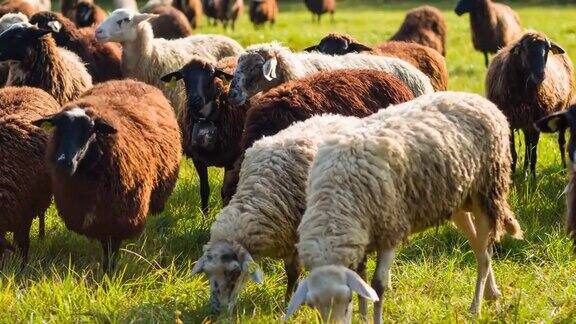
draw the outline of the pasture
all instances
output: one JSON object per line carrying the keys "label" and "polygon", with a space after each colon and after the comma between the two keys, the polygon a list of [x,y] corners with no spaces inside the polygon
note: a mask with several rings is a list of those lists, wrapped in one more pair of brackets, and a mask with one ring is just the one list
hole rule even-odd
{"label": "pasture", "polygon": [[[118,323],[182,322],[186,323],[217,322],[262,323],[280,322],[284,309],[285,276],[281,262],[266,260],[259,261],[265,272],[265,284],[258,286],[251,282],[241,295],[235,313],[212,317],[208,304],[209,290],[205,276],[189,276],[192,265],[202,252],[202,247],[209,237],[209,227],[221,207],[220,194],[222,171],[211,169],[211,212],[203,216],[199,207],[198,181],[191,161],[185,160],[180,171],[180,179],[165,211],[149,218],[145,231],[139,239],[125,243],[120,253],[118,266],[110,278],[103,275],[99,264],[101,255],[100,245],[65,229],[53,206],[48,210],[46,239],[38,239],[36,222],[31,235],[30,262],[24,270],[20,271],[20,258],[7,258],[0,271],[0,323],[51,322],[58,323],[79,322]],[[524,241],[505,240],[496,246],[493,266],[503,297],[498,301],[485,303],[479,322],[573,322],[576,317],[576,260],[564,232],[565,203],[562,193],[567,182],[567,172],[562,169],[555,137],[545,135],[539,146],[538,177],[534,182],[519,168],[514,176],[514,184],[509,199],[525,233]],[[400,249],[392,270],[392,291],[385,296],[383,317],[389,322],[470,322],[468,311],[476,276],[476,261],[464,237],[449,225],[414,236]],[[328,16],[323,16],[321,25],[313,24],[302,2],[280,3],[280,14],[276,25],[255,30],[244,15],[234,32],[225,33],[245,45],[276,40],[298,50],[315,43],[329,31],[347,32],[363,43],[372,44],[383,42],[398,28],[407,10],[425,1],[402,1],[382,3],[349,1],[338,5],[335,22],[331,24]],[[468,16],[458,17],[452,12],[455,1],[433,3],[444,11],[448,26],[447,60],[450,76],[449,89],[483,94],[485,68],[482,54],[473,50],[470,36]],[[562,46],[576,62],[576,5],[524,4],[515,1],[511,6],[520,14],[524,27],[542,31]],[[304,307],[291,321],[305,323],[320,321],[315,312]],[[200,32],[222,33],[222,27],[208,27],[204,18]],[[370,275],[375,263],[370,260],[368,266]]]}

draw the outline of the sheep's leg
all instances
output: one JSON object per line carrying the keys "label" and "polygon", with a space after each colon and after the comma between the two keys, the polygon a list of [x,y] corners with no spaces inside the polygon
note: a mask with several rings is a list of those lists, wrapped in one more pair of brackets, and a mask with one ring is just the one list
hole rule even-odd
{"label": "sheep's leg", "polygon": [[200,192],[202,212],[204,213],[208,212],[208,203],[209,199],[210,191],[208,176],[208,170],[207,166],[203,162],[193,159],[193,163],[195,167],[197,173],[199,177],[200,185]]}
{"label": "sheep's leg", "polygon": [[296,286],[300,273],[300,266],[298,258],[295,254],[294,256],[284,260],[284,265],[286,273],[287,279],[287,288],[286,292],[285,299],[286,304],[288,304],[295,290]]}
{"label": "sheep's leg", "polygon": [[[359,311],[362,317],[367,320],[368,310],[368,306],[367,301],[365,298],[359,297]],[[365,282],[367,282],[367,276],[366,267],[367,257],[365,256],[361,263],[358,266],[356,271]]]}
{"label": "sheep's leg", "polygon": [[566,149],[565,151],[566,140],[565,135],[566,129],[560,129],[559,132],[558,137],[558,141],[561,159],[562,165],[563,168],[566,169],[566,160],[565,155]]}
{"label": "sheep's leg", "polygon": [[486,281],[491,267],[491,257],[489,252],[490,238],[490,226],[488,216],[483,211],[481,212],[477,209],[474,216],[474,222],[476,230],[476,243],[472,245],[478,264],[476,288],[473,300],[470,308],[470,312],[475,315],[479,315],[481,310],[482,298],[484,293]]}
{"label": "sheep's leg", "polygon": [[484,52],[485,63],[485,67],[488,67],[489,65],[489,56],[488,52]]}
{"label": "sheep's leg", "polygon": [[513,129],[511,129],[510,132],[510,147],[512,162],[512,166],[511,164],[513,174],[516,170],[517,154],[515,147],[515,134]]}
{"label": "sheep's leg", "polygon": [[32,222],[32,218],[31,218],[23,221],[23,222],[18,230],[14,232],[14,240],[15,244],[19,250],[23,260],[23,267],[28,261],[28,255],[30,243],[29,235]]}
{"label": "sheep's leg", "polygon": [[103,257],[102,264],[104,273],[108,273],[116,267],[117,257],[121,242],[121,240],[113,238],[109,238],[100,241],[103,251]]}
{"label": "sheep's leg", "polygon": [[537,177],[536,176],[536,171],[535,171],[537,159],[537,146],[539,139],[539,134],[537,130],[533,127],[523,129],[526,143],[525,152],[526,152],[524,166],[525,170],[527,168],[529,163],[531,173],[533,178]]}
{"label": "sheep's leg", "polygon": [[374,303],[374,311],[373,320],[374,324],[382,324],[382,313],[383,297],[385,290],[391,289],[391,281],[390,270],[395,254],[394,249],[389,249],[387,250],[381,251],[378,253],[376,270],[371,284],[373,288],[379,297],[379,301]]}

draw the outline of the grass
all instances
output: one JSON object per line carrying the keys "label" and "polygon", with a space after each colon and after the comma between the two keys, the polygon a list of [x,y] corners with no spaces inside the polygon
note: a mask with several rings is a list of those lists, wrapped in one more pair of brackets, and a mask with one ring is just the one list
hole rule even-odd
{"label": "grass", "polygon": [[[20,272],[18,257],[7,258],[0,272],[0,323],[27,322],[97,322],[102,323],[147,322],[234,322],[267,323],[279,321],[283,310],[285,279],[281,263],[271,260],[261,260],[266,276],[262,286],[250,285],[241,295],[237,312],[216,317],[209,314],[207,282],[204,276],[191,277],[189,273],[209,236],[209,227],[221,207],[219,196],[222,172],[214,168],[210,173],[212,213],[203,216],[199,209],[198,182],[190,160],[183,160],[180,179],[165,211],[159,215],[150,216],[144,233],[138,240],[126,242],[120,256],[118,269],[112,277],[102,276],[99,263],[101,252],[98,244],[66,230],[53,207],[48,211],[47,236],[43,241],[37,238],[36,225],[32,234],[31,259],[27,267]],[[574,322],[576,316],[576,263],[563,230],[565,205],[561,193],[567,181],[567,174],[560,166],[558,150],[553,137],[544,136],[539,147],[538,181],[532,182],[520,169],[515,175],[510,201],[526,233],[524,241],[505,240],[495,248],[494,269],[504,297],[498,301],[485,304],[480,322]],[[474,289],[476,262],[466,240],[450,226],[444,226],[412,237],[399,252],[393,268],[393,291],[386,296],[383,316],[391,322],[470,322],[467,311]],[[244,44],[278,40],[296,49],[308,47],[329,31],[349,32],[365,43],[378,43],[390,36],[401,22],[405,11],[419,3],[404,1],[398,4],[346,2],[340,4],[335,23],[331,24],[327,19],[319,26],[313,24],[302,3],[282,3],[280,16],[276,26],[255,30],[243,16],[236,31],[228,34]],[[440,2],[435,4],[444,10],[449,28],[447,60],[450,74],[450,89],[482,93],[485,69],[482,55],[472,49],[467,17],[456,17],[452,12],[453,2]],[[515,4],[525,26],[544,31],[576,58],[576,6]],[[297,322],[315,322],[319,319],[314,311],[305,308],[293,319]],[[204,27],[201,32],[223,32],[220,28]],[[369,270],[375,266],[371,260]]]}

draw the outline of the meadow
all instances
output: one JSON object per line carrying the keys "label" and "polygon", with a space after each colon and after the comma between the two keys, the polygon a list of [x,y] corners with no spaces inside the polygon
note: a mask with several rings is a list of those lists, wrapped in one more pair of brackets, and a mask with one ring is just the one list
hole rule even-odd
{"label": "meadow", "polygon": [[[39,322],[67,323],[74,322],[122,323],[181,322],[189,323],[214,322],[265,323],[280,322],[284,308],[285,278],[282,263],[271,260],[260,260],[266,274],[263,285],[249,284],[242,294],[235,313],[212,316],[208,303],[208,286],[205,276],[191,276],[190,271],[209,236],[209,227],[221,208],[220,191],[222,172],[217,169],[210,170],[212,211],[205,216],[199,209],[198,181],[191,162],[183,159],[178,184],[164,212],[149,217],[145,231],[139,239],[125,243],[120,253],[118,266],[111,276],[103,276],[100,265],[101,245],[66,230],[53,206],[48,210],[46,239],[39,240],[35,224],[31,235],[30,262],[24,270],[20,270],[20,258],[8,257],[0,267],[0,323]],[[576,260],[564,230],[565,201],[562,193],[567,181],[567,172],[562,169],[555,137],[544,135],[539,147],[538,179],[534,182],[520,167],[514,176],[514,184],[509,199],[525,233],[525,240],[517,241],[507,238],[496,246],[493,265],[503,296],[499,301],[485,303],[479,322],[574,322],[576,318]],[[473,322],[468,313],[476,276],[476,261],[466,240],[453,226],[447,225],[414,236],[400,249],[392,270],[392,291],[385,295],[384,318],[390,322],[416,322],[420,323]],[[362,42],[372,44],[386,40],[399,26],[406,10],[425,2],[397,1],[383,3],[350,1],[339,4],[334,24],[326,15],[320,25],[313,24],[302,2],[280,3],[280,14],[276,25],[255,30],[244,15],[234,32],[225,32],[245,45],[277,40],[294,49],[301,49],[315,43],[329,31],[349,32]],[[455,1],[433,3],[444,11],[448,26],[447,60],[450,76],[449,89],[483,94],[485,69],[482,54],[473,50],[470,37],[468,17],[458,17],[452,12]],[[513,6],[520,15],[524,26],[545,32],[576,60],[576,5],[525,4],[514,1]],[[300,324],[320,321],[314,311],[304,306],[292,320]],[[208,27],[204,18],[200,32],[223,33],[222,27]],[[375,265],[372,259],[369,263],[369,274]]]}

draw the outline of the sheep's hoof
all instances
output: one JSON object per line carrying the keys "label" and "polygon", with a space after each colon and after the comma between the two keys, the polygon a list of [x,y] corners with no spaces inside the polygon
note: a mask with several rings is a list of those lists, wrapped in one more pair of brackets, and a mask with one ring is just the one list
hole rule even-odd
{"label": "sheep's hoof", "polygon": [[499,299],[502,295],[498,288],[490,289],[486,288],[484,292],[484,299],[486,300],[493,301]]}

